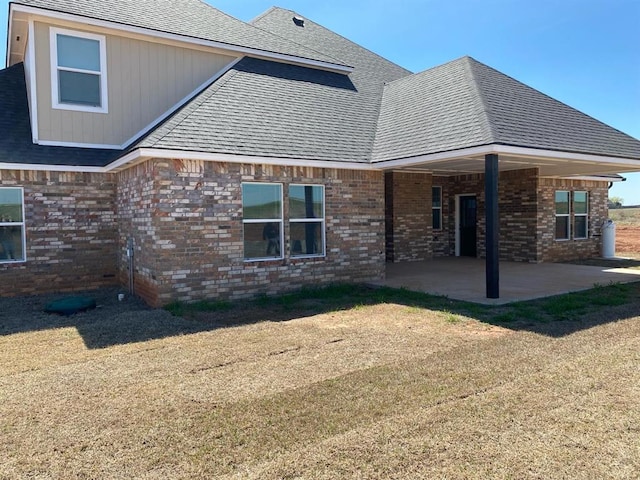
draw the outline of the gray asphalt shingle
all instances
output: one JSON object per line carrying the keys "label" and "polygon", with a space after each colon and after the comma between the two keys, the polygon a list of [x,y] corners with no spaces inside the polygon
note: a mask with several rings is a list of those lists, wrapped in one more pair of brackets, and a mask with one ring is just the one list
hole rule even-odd
{"label": "gray asphalt shingle", "polygon": [[334,59],[310,47],[303,47],[271,33],[254,27],[220,11],[200,0],[12,0],[13,3],[102,20],[195,38],[294,56],[336,64],[341,64]]}
{"label": "gray asphalt shingle", "polygon": [[486,107],[486,114],[492,127],[494,143],[543,149],[640,159],[640,141],[534,89],[502,73],[471,58],[462,59],[467,62],[472,70],[477,88]]}
{"label": "gray asphalt shingle", "polygon": [[[293,22],[294,12],[273,7],[248,26],[197,0],[158,1],[154,0],[20,0],[18,3],[86,15],[138,26],[211,39],[263,49],[297,47],[299,52],[322,51],[321,57],[355,68],[350,75],[246,57],[149,133],[135,143],[128,151],[141,147],[267,157],[366,163],[407,158],[477,146],[494,144],[640,159],[640,142],[467,56],[416,75],[307,19],[302,27]],[[22,66],[0,72],[0,126],[12,134],[0,141],[0,160],[75,165],[103,165],[123,152],[32,146]],[[18,111],[16,122],[11,110]]]}
{"label": "gray asphalt shingle", "polygon": [[306,20],[304,27],[297,27],[293,21],[294,11],[273,8],[257,19],[254,25],[305,46],[322,46],[323,52],[356,68],[349,76],[262,60],[246,59],[242,61],[149,136],[141,141],[137,146],[273,157],[362,162],[370,161],[384,83],[409,75],[408,71],[311,21]]}
{"label": "gray asphalt shingle", "polygon": [[63,165],[103,166],[118,158],[122,151],[79,148],[45,146],[33,144],[23,63],[21,63],[0,71],[0,137],[0,163],[9,163],[47,165]]}
{"label": "gray asphalt shingle", "polygon": [[374,162],[412,157],[476,146],[493,144],[640,159],[640,142],[633,138],[508,76],[469,57],[465,57],[391,83],[385,87],[379,124],[372,158]]}

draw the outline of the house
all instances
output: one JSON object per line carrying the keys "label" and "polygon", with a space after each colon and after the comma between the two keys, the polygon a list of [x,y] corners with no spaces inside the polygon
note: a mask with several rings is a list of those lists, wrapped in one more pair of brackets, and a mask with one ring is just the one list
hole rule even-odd
{"label": "house", "polygon": [[[499,261],[548,262],[599,255],[601,223],[607,218],[607,189],[621,171],[640,171],[640,142],[467,56],[415,74],[291,11],[274,8],[246,24],[196,0],[155,1],[151,0],[14,0],[9,5],[7,68],[0,71],[0,270],[3,296],[119,285],[130,286],[151,305],[202,298],[239,298],[337,281],[365,281],[384,278],[386,262],[420,261],[440,256],[464,255],[487,258],[490,272]],[[497,275],[490,276],[488,295],[497,295]]]}

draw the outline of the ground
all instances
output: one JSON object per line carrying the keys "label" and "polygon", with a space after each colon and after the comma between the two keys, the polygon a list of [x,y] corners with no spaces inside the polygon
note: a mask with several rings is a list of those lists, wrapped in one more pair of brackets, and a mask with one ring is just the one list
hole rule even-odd
{"label": "ground", "polygon": [[632,253],[640,258],[640,208],[630,208],[626,209],[609,209],[609,217],[615,221],[616,225],[616,255],[622,255]]}
{"label": "ground", "polygon": [[123,478],[312,479],[361,478],[381,479],[434,478],[637,478],[640,463],[640,283],[596,288],[590,292],[501,307],[486,307],[401,291],[346,286],[236,305],[209,303],[190,308],[175,304],[171,310],[183,317],[145,307],[129,297],[118,303],[116,290],[96,292],[99,309],[65,318],[41,313],[49,297],[0,300],[0,478]]}

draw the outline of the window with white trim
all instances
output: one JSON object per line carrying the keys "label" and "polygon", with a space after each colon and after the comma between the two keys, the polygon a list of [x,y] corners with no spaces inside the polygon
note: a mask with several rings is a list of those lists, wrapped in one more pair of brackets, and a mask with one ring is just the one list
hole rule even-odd
{"label": "window with white trim", "polygon": [[555,240],[568,240],[570,237],[569,227],[570,227],[570,191],[555,191]]}
{"label": "window with white trim", "polygon": [[19,262],[25,262],[25,235],[24,212],[24,204],[23,189],[20,187],[0,187],[0,263]]}
{"label": "window with white trim", "polygon": [[50,32],[51,54],[51,68],[52,102],[53,108],[101,113],[107,113],[106,48],[106,41],[104,36],[61,29],[51,27]]}
{"label": "window with white trim", "polygon": [[433,230],[442,230],[442,187],[436,186],[432,186],[432,226]]}
{"label": "window with white trim", "polygon": [[282,184],[248,183],[242,183],[242,189],[244,260],[270,260],[283,258],[282,244],[283,240],[283,194]]}
{"label": "window with white trim", "polygon": [[588,191],[573,191],[573,215],[574,213],[573,223],[574,227],[573,232],[574,239],[588,239]]}
{"label": "window with white trim", "polygon": [[292,184],[289,188],[289,216],[291,257],[312,257],[325,255],[325,218],[324,186],[318,185],[298,185]]}

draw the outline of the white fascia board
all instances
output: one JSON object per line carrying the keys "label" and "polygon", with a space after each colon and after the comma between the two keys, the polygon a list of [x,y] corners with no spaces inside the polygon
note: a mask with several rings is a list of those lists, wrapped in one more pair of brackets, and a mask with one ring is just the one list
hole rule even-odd
{"label": "white fascia board", "polygon": [[30,116],[32,135],[32,142],[37,144],[39,135],[37,90],[36,73],[35,46],[35,29],[33,20],[30,19],[28,25],[27,51],[25,55],[28,57],[25,63],[29,78],[25,80],[29,82],[29,94],[28,103],[30,111]]}
{"label": "white fascia board", "polygon": [[11,51],[10,53],[11,47],[12,30],[13,18],[13,12],[14,4],[9,3],[9,12],[7,22],[7,36],[6,41],[5,64],[5,68],[8,68],[9,66]]}
{"label": "white fascia board", "polygon": [[567,152],[492,144],[481,146],[443,152],[395,160],[379,161],[372,164],[384,170],[427,164],[433,162],[480,156],[490,154],[498,154],[556,160],[564,160],[574,162],[628,165],[640,169],[640,160],[628,159],[624,158]]}
{"label": "white fascia board", "polygon": [[75,142],[65,142],[44,140],[40,140],[36,142],[33,142],[39,145],[48,146],[73,147],[79,148],[96,149],[121,150],[124,148],[121,145],[103,144],[79,143]]}
{"label": "white fascia board", "polygon": [[493,145],[474,147],[419,156],[394,160],[379,161],[371,164],[383,170],[387,170],[420,165],[447,160],[457,159],[462,157],[466,158],[493,153],[498,153],[493,149]]}
{"label": "white fascia board", "polygon": [[585,175],[580,176],[568,176],[552,177],[544,176],[540,178],[558,178],[564,180],[578,180],[589,181],[612,182],[622,182],[627,180],[623,177],[616,178],[612,177],[611,178],[592,175],[593,176]]}
{"label": "white fascia board", "polygon": [[166,159],[178,159],[235,163],[258,164],[287,166],[321,168],[332,169],[363,170],[375,171],[379,169],[367,163],[347,162],[269,157],[226,154],[196,152],[177,150],[172,150],[149,148],[140,148],[128,154],[105,167],[106,171],[111,171],[140,160],[153,158]]}
{"label": "white fascia board", "polygon": [[347,66],[290,55],[277,53],[253,48],[234,45],[216,41],[202,39],[127,25],[67,13],[59,12],[21,5],[14,5],[15,11],[44,16],[49,18],[78,23],[132,33],[213,48],[230,52],[237,54],[269,59],[286,63],[292,63],[340,73],[351,73],[355,68]]}
{"label": "white fascia board", "polygon": [[38,171],[70,172],[89,173],[106,173],[105,167],[75,166],[56,165],[46,164],[33,164],[11,163],[0,163],[0,170]]}
{"label": "white fascia board", "polygon": [[637,160],[625,158],[600,155],[558,151],[541,149],[500,145],[495,145],[497,148],[495,153],[502,154],[533,157],[546,158],[558,160],[565,160],[579,162],[617,164],[622,164],[640,168],[640,159]]}

